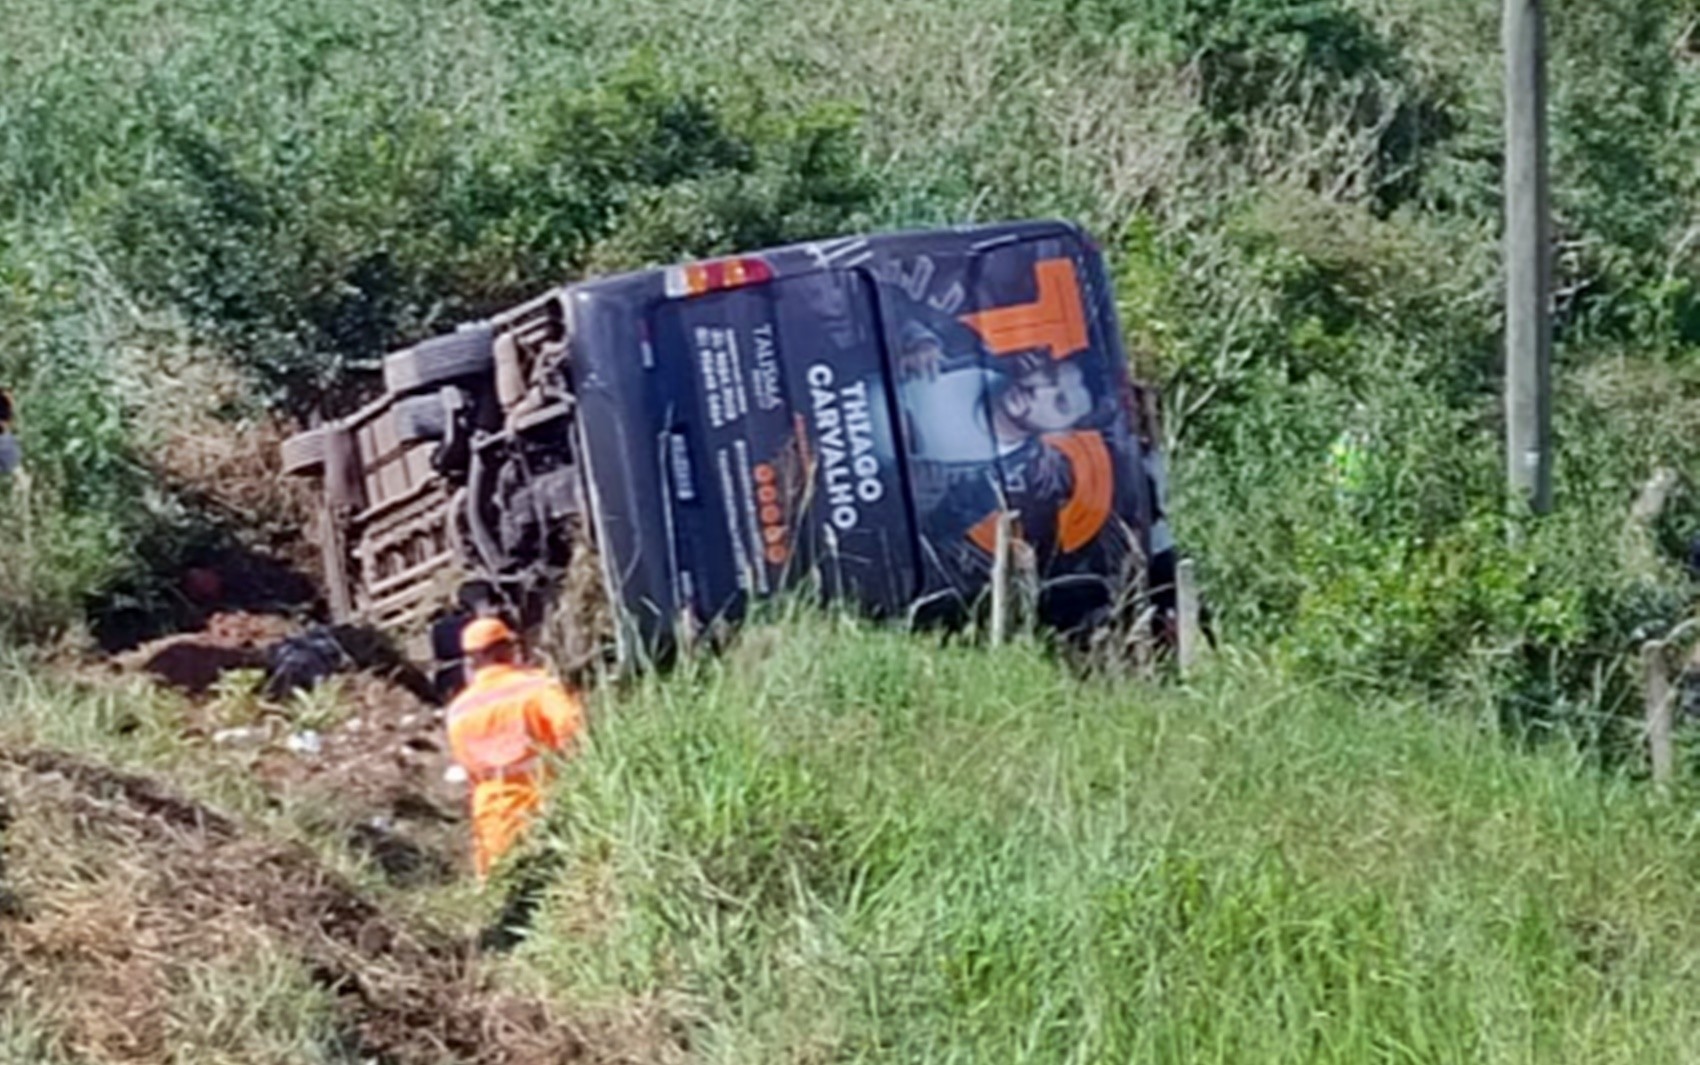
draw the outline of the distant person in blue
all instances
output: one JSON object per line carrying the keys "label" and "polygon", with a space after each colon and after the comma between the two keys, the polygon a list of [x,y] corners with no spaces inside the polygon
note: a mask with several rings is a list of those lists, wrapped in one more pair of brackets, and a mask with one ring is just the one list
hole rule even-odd
{"label": "distant person in blue", "polygon": [[0,387],[0,475],[10,475],[20,468],[22,460],[22,453],[14,432],[16,408],[10,392]]}

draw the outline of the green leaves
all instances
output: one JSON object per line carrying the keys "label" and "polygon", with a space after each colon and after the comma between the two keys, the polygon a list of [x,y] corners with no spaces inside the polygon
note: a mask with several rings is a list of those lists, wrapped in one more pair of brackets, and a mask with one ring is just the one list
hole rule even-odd
{"label": "green leaves", "polygon": [[298,128],[294,138],[241,127],[218,99],[196,99],[193,121],[160,108],[153,136],[163,157],[156,179],[128,191],[113,214],[107,236],[130,286],[177,307],[284,404],[300,412],[326,401],[343,408],[358,398],[349,371],[441,325],[515,302],[590,266],[633,266],[830,232],[843,226],[873,193],[860,168],[853,113],[828,106],[794,115],[773,114],[757,97],[688,86],[641,57],[596,89],[539,86],[510,105],[499,130],[452,112],[418,114],[400,97],[379,92],[338,104],[337,125]]}

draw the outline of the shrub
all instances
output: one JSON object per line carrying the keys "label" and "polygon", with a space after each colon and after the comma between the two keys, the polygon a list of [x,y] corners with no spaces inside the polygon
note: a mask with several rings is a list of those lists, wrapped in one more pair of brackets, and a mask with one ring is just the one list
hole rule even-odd
{"label": "shrub", "polygon": [[143,471],[133,453],[125,412],[99,343],[99,331],[60,297],[66,278],[34,275],[22,268],[29,260],[26,250],[13,245],[11,258],[0,262],[0,385],[12,388],[18,404],[17,430],[24,453],[24,477],[0,478],[0,603],[0,644],[64,633],[79,621],[88,593],[126,576],[135,564],[134,540],[146,520]]}
{"label": "shrub", "polygon": [[1456,132],[1456,89],[1436,72],[1422,70],[1408,58],[1401,40],[1342,0],[1057,0],[1039,8],[1074,41],[1119,43],[1170,64],[1193,85],[1202,110],[1198,140],[1257,173],[1300,177],[1319,191],[1365,199],[1387,212],[1417,195],[1436,151]]}
{"label": "shrub", "polygon": [[1561,259],[1567,316],[1573,329],[1637,337],[1656,346],[1672,338],[1675,325],[1692,344],[1700,254],[1692,235],[1700,180],[1693,162],[1700,149],[1700,69],[1675,46],[1693,17],[1691,7],[1666,0],[1565,3],[1553,13],[1553,102],[1555,201],[1566,251]]}
{"label": "shrub", "polygon": [[775,112],[752,95],[735,96],[681,83],[639,60],[597,89],[564,88],[530,95],[497,131],[458,116],[414,113],[403,98],[369,99],[333,131],[308,133],[308,145],[241,128],[211,100],[196,101],[205,112],[189,122],[160,106],[151,117],[165,161],[159,177],[130,192],[114,213],[109,236],[126,283],[181,310],[208,338],[231,352],[275,398],[301,414],[325,401],[344,408],[360,398],[352,373],[393,346],[518,301],[587,267],[627,267],[832,232],[852,222],[873,191],[859,169],[854,114],[826,106],[792,115]]}

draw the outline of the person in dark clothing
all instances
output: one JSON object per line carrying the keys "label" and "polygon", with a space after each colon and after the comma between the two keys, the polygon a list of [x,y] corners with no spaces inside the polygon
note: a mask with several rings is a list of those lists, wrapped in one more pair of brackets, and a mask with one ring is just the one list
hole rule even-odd
{"label": "person in dark clothing", "polygon": [[13,473],[21,466],[22,454],[14,430],[16,407],[10,392],[0,387],[0,475],[7,475]]}

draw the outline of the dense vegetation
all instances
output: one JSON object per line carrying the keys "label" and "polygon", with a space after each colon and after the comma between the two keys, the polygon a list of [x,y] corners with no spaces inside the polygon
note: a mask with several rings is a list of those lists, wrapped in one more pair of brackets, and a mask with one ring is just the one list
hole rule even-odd
{"label": "dense vegetation", "polygon": [[[381,352],[576,274],[857,229],[1054,214],[1084,220],[1112,258],[1130,350],[1164,394],[1178,533],[1201,567],[1233,664],[1187,692],[1082,685],[1030,645],[998,659],[819,620],[752,635],[731,658],[642,683],[567,782],[547,846],[569,859],[518,966],[576,1002],[657,1010],[709,1060],[1684,1060],[1695,1039],[1692,820],[1646,796],[1615,761],[1635,699],[1634,643],[1687,613],[1695,588],[1680,562],[1700,515],[1700,166],[1700,32],[1692,0],[1551,0],[1555,201],[1558,217],[1557,512],[1510,538],[1501,489],[1498,266],[1500,101],[1496,11],[1475,0],[1004,0],[681,4],[601,0],[144,0],[9,0],[0,52],[0,383],[16,390],[31,481],[0,486],[0,643],[73,638],[112,613],[169,599],[175,566],[268,508],[210,510],[173,467],[186,433],[229,442],[354,402]],[[4,739],[134,751],[134,732],[6,667],[0,703],[30,706]],[[1644,538],[1624,526],[1641,486],[1662,466],[1680,475],[1671,504]],[[1592,741],[1520,752],[1483,723]],[[1330,444],[1347,434],[1368,456],[1359,478],[1331,477]],[[20,1018],[4,1014],[0,1046],[24,1045]]]}
{"label": "dense vegetation", "polygon": [[[1502,528],[1497,388],[1498,74],[1494,14],[1475,3],[1356,0],[1000,0],[963,6],[916,0],[870,5],[721,5],[711,12],[584,0],[437,0],[420,6],[291,0],[254,7],[196,3],[94,4],[77,20],[47,2],[13,4],[0,81],[0,377],[19,390],[36,477],[30,501],[1,511],[0,583],[14,636],[59,632],[185,549],[195,519],[150,477],[163,429],[182,414],[175,378],[210,365],[240,370],[245,389],[217,396],[223,419],[345,406],[380,352],[572,274],[863,227],[1053,214],[1083,218],[1111,249],[1132,348],[1166,396],[1181,535],[1202,563],[1229,638],[1291,655],[1326,673],[1442,686],[1484,675],[1528,711],[1614,711],[1628,692],[1621,654],[1637,627],[1667,624],[1687,602],[1686,578],[1667,564],[1700,509],[1682,490],[1661,529],[1663,552],[1622,565],[1619,531],[1638,487],[1662,463],[1684,471],[1696,445],[1700,81],[1691,11],[1677,0],[1557,2],[1552,13],[1556,193],[1560,232],[1559,512],[1513,550]],[[1344,431],[1368,445],[1367,477],[1349,493],[1327,480],[1327,446]]]}

